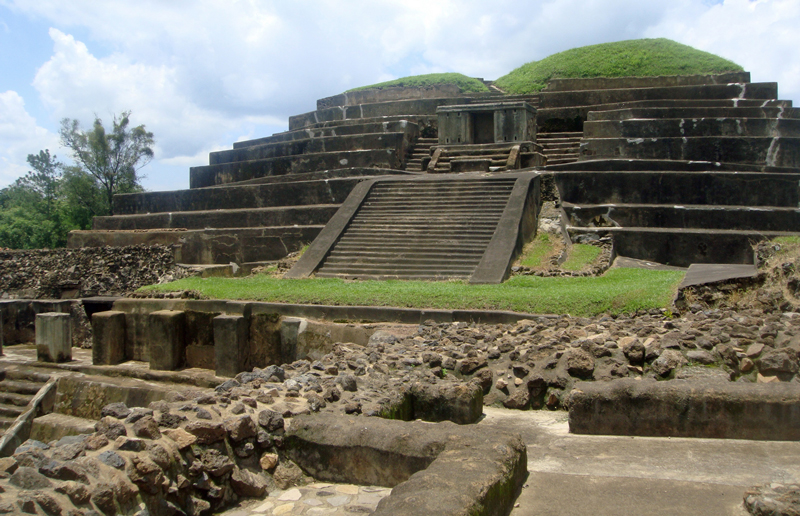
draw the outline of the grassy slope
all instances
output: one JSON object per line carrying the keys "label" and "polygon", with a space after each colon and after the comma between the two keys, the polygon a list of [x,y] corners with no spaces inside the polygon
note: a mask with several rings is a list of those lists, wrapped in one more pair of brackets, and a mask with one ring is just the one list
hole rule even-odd
{"label": "grassy slope", "polygon": [[590,315],[600,313],[627,313],[642,309],[668,307],[684,272],[652,271],[637,269],[612,269],[600,278],[542,278],[531,276],[517,276],[500,285],[470,285],[460,282],[381,281],[347,282],[335,279],[283,280],[260,275],[243,278],[188,278],[168,284],[145,287],[145,290],[171,291],[189,289],[197,290],[212,298],[312,304],[392,306],[424,308],[508,310],[531,313],[564,313],[574,315]]}
{"label": "grassy slope", "polygon": [[517,94],[534,93],[541,90],[550,78],[579,78],[604,77],[682,75],[717,73],[743,70],[741,66],[722,58],[667,39],[632,40],[581,47],[555,54],[541,60],[528,63],[498,79],[495,84],[506,92]]}
{"label": "grassy slope", "polygon": [[437,73],[406,77],[394,80],[376,84],[354,88],[347,91],[355,91],[369,89],[380,89],[390,87],[421,87],[430,86],[436,84],[454,84],[458,86],[462,92],[488,92],[488,89],[482,82],[459,73]]}

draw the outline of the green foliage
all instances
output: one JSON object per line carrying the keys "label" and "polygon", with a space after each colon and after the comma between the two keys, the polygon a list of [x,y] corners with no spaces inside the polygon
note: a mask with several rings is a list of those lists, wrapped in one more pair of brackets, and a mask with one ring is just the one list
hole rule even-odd
{"label": "green foliage", "polygon": [[65,245],[68,228],[58,196],[63,166],[47,149],[35,155],[28,155],[27,160],[33,169],[6,188],[0,191],[0,247],[19,248],[51,248]]}
{"label": "green foliage", "polygon": [[725,59],[664,38],[621,41],[577,48],[552,55],[542,60],[528,63],[497,79],[495,85],[508,93],[517,94],[528,94],[537,92],[543,89],[551,78],[576,78],[679,75],[710,74],[743,70],[741,66]]}
{"label": "green foliage", "polygon": [[381,89],[391,87],[425,87],[440,84],[453,84],[459,87],[461,92],[468,93],[487,92],[489,91],[485,84],[478,80],[459,73],[435,73],[430,74],[406,77],[394,80],[371,85],[354,88],[347,91],[354,91],[370,89]]}
{"label": "green foliage", "polygon": [[566,261],[562,265],[562,269],[570,271],[577,271],[581,270],[586,266],[592,263],[599,255],[601,251],[600,247],[584,244],[573,244],[571,251]]}
{"label": "green foliage", "polygon": [[123,112],[119,118],[114,117],[112,132],[107,134],[100,120],[96,118],[92,131],[81,131],[77,120],[63,119],[61,131],[62,143],[71,150],[77,166],[64,166],[48,149],[27,156],[27,160],[32,170],[5,189],[0,190],[0,247],[18,248],[51,248],[64,246],[70,230],[91,228],[93,216],[111,215],[113,194],[141,191],[137,170],[152,159],[153,137],[141,126],[129,129],[129,112]]}
{"label": "green foliage", "polygon": [[70,150],[77,165],[97,181],[103,189],[110,215],[114,215],[112,201],[114,194],[141,191],[138,170],[150,162],[154,155],[152,148],[154,144],[153,134],[146,131],[144,124],[130,129],[130,111],[120,113],[120,117],[114,116],[111,133],[107,133],[100,119],[96,117],[91,131],[82,131],[78,120],[62,119],[60,133],[62,144]]}
{"label": "green foliage", "polygon": [[500,285],[470,285],[462,282],[384,281],[347,282],[336,279],[312,279],[292,280],[271,278],[263,274],[242,278],[187,278],[169,284],[148,286],[144,289],[158,291],[197,290],[211,298],[253,300],[289,303],[412,307],[420,308],[507,310],[530,313],[564,313],[584,316],[602,313],[627,313],[642,309],[661,308],[669,305],[684,274],[682,271],[658,271],[619,268],[611,270],[601,277],[565,277],[543,278],[532,276],[517,276]]}

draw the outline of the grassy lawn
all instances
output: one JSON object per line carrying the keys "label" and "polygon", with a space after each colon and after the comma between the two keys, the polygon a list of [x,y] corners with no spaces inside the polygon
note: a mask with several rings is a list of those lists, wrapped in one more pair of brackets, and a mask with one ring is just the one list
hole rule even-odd
{"label": "grassy lawn", "polygon": [[562,269],[570,271],[580,271],[586,266],[592,263],[599,255],[601,251],[600,247],[584,244],[573,244],[571,251],[566,261],[562,265]]}
{"label": "grassy lawn", "polygon": [[523,254],[520,260],[520,265],[531,268],[538,268],[543,265],[544,260],[553,254],[554,237],[546,233],[539,233],[533,241],[528,244],[523,251]]}
{"label": "grassy lawn", "polygon": [[537,92],[544,88],[550,78],[577,78],[708,74],[744,70],[741,66],[726,59],[667,39],[661,38],[622,41],[581,47],[554,54],[541,60],[528,63],[500,78],[494,83],[500,88],[509,93],[518,94],[527,94]]}
{"label": "grassy lawn", "polygon": [[638,269],[612,269],[603,276],[594,278],[541,278],[533,276],[517,276],[500,285],[471,285],[461,282],[383,281],[344,281],[336,279],[312,279],[292,280],[271,278],[266,275],[257,275],[244,278],[187,278],[169,284],[148,286],[144,290],[170,291],[191,289],[199,291],[211,298],[311,304],[390,306],[424,308],[507,310],[532,313],[553,313],[586,316],[601,313],[627,313],[642,309],[660,308],[669,306],[684,273],[672,271],[653,271]]}
{"label": "grassy lawn", "polygon": [[488,89],[482,82],[459,73],[435,73],[430,74],[406,77],[394,80],[376,84],[354,88],[347,91],[355,91],[367,89],[380,89],[390,87],[424,87],[439,84],[453,84],[458,86],[462,92],[488,92]]}

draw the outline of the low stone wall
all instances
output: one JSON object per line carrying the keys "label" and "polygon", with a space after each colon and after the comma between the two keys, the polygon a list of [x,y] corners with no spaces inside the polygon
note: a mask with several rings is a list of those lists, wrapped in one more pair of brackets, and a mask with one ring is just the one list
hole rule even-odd
{"label": "low stone wall", "polygon": [[527,475],[527,458],[525,446],[518,435],[506,435],[491,431],[443,423],[434,426],[417,422],[404,423],[371,418],[352,418],[324,415],[295,417],[285,439],[287,456],[307,472],[322,480],[378,485],[394,487],[390,496],[380,502],[375,514],[431,515],[436,514],[504,515],[509,513]]}
{"label": "low stone wall", "polygon": [[425,87],[398,87],[376,88],[346,92],[317,100],[317,110],[340,106],[351,106],[361,104],[401,100],[448,97],[455,97],[461,95],[461,89],[455,84],[437,84]]}
{"label": "low stone wall", "polygon": [[649,436],[660,437],[689,437],[793,441],[800,439],[800,385],[787,383],[753,384],[721,382],[697,383],[682,381],[661,382],[621,379],[610,382],[578,383],[570,395],[569,404],[570,432],[581,434]]}

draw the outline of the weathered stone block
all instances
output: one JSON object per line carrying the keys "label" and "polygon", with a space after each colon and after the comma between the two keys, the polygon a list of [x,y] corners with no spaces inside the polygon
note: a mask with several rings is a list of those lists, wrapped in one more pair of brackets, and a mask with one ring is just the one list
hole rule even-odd
{"label": "weathered stone block", "polygon": [[92,317],[92,325],[93,341],[92,354],[93,364],[98,365],[113,365],[121,363],[125,360],[125,330],[126,326],[125,313],[120,311],[107,311],[95,313]]}
{"label": "weathered stone block", "polygon": [[71,360],[72,328],[69,314],[65,313],[56,313],[55,312],[36,314],[35,329],[37,352],[37,359],[41,361],[50,362],[65,362]]}
{"label": "weathered stone block", "polygon": [[213,318],[214,341],[216,372],[217,376],[223,376],[232,377],[244,370],[244,363],[247,354],[248,336],[248,319],[243,316],[235,315],[221,315]]}
{"label": "weathered stone block", "polygon": [[148,317],[148,338],[150,361],[150,368],[158,370],[173,370],[178,368],[183,360],[185,344],[185,312],[176,310],[163,310],[152,312]]}

